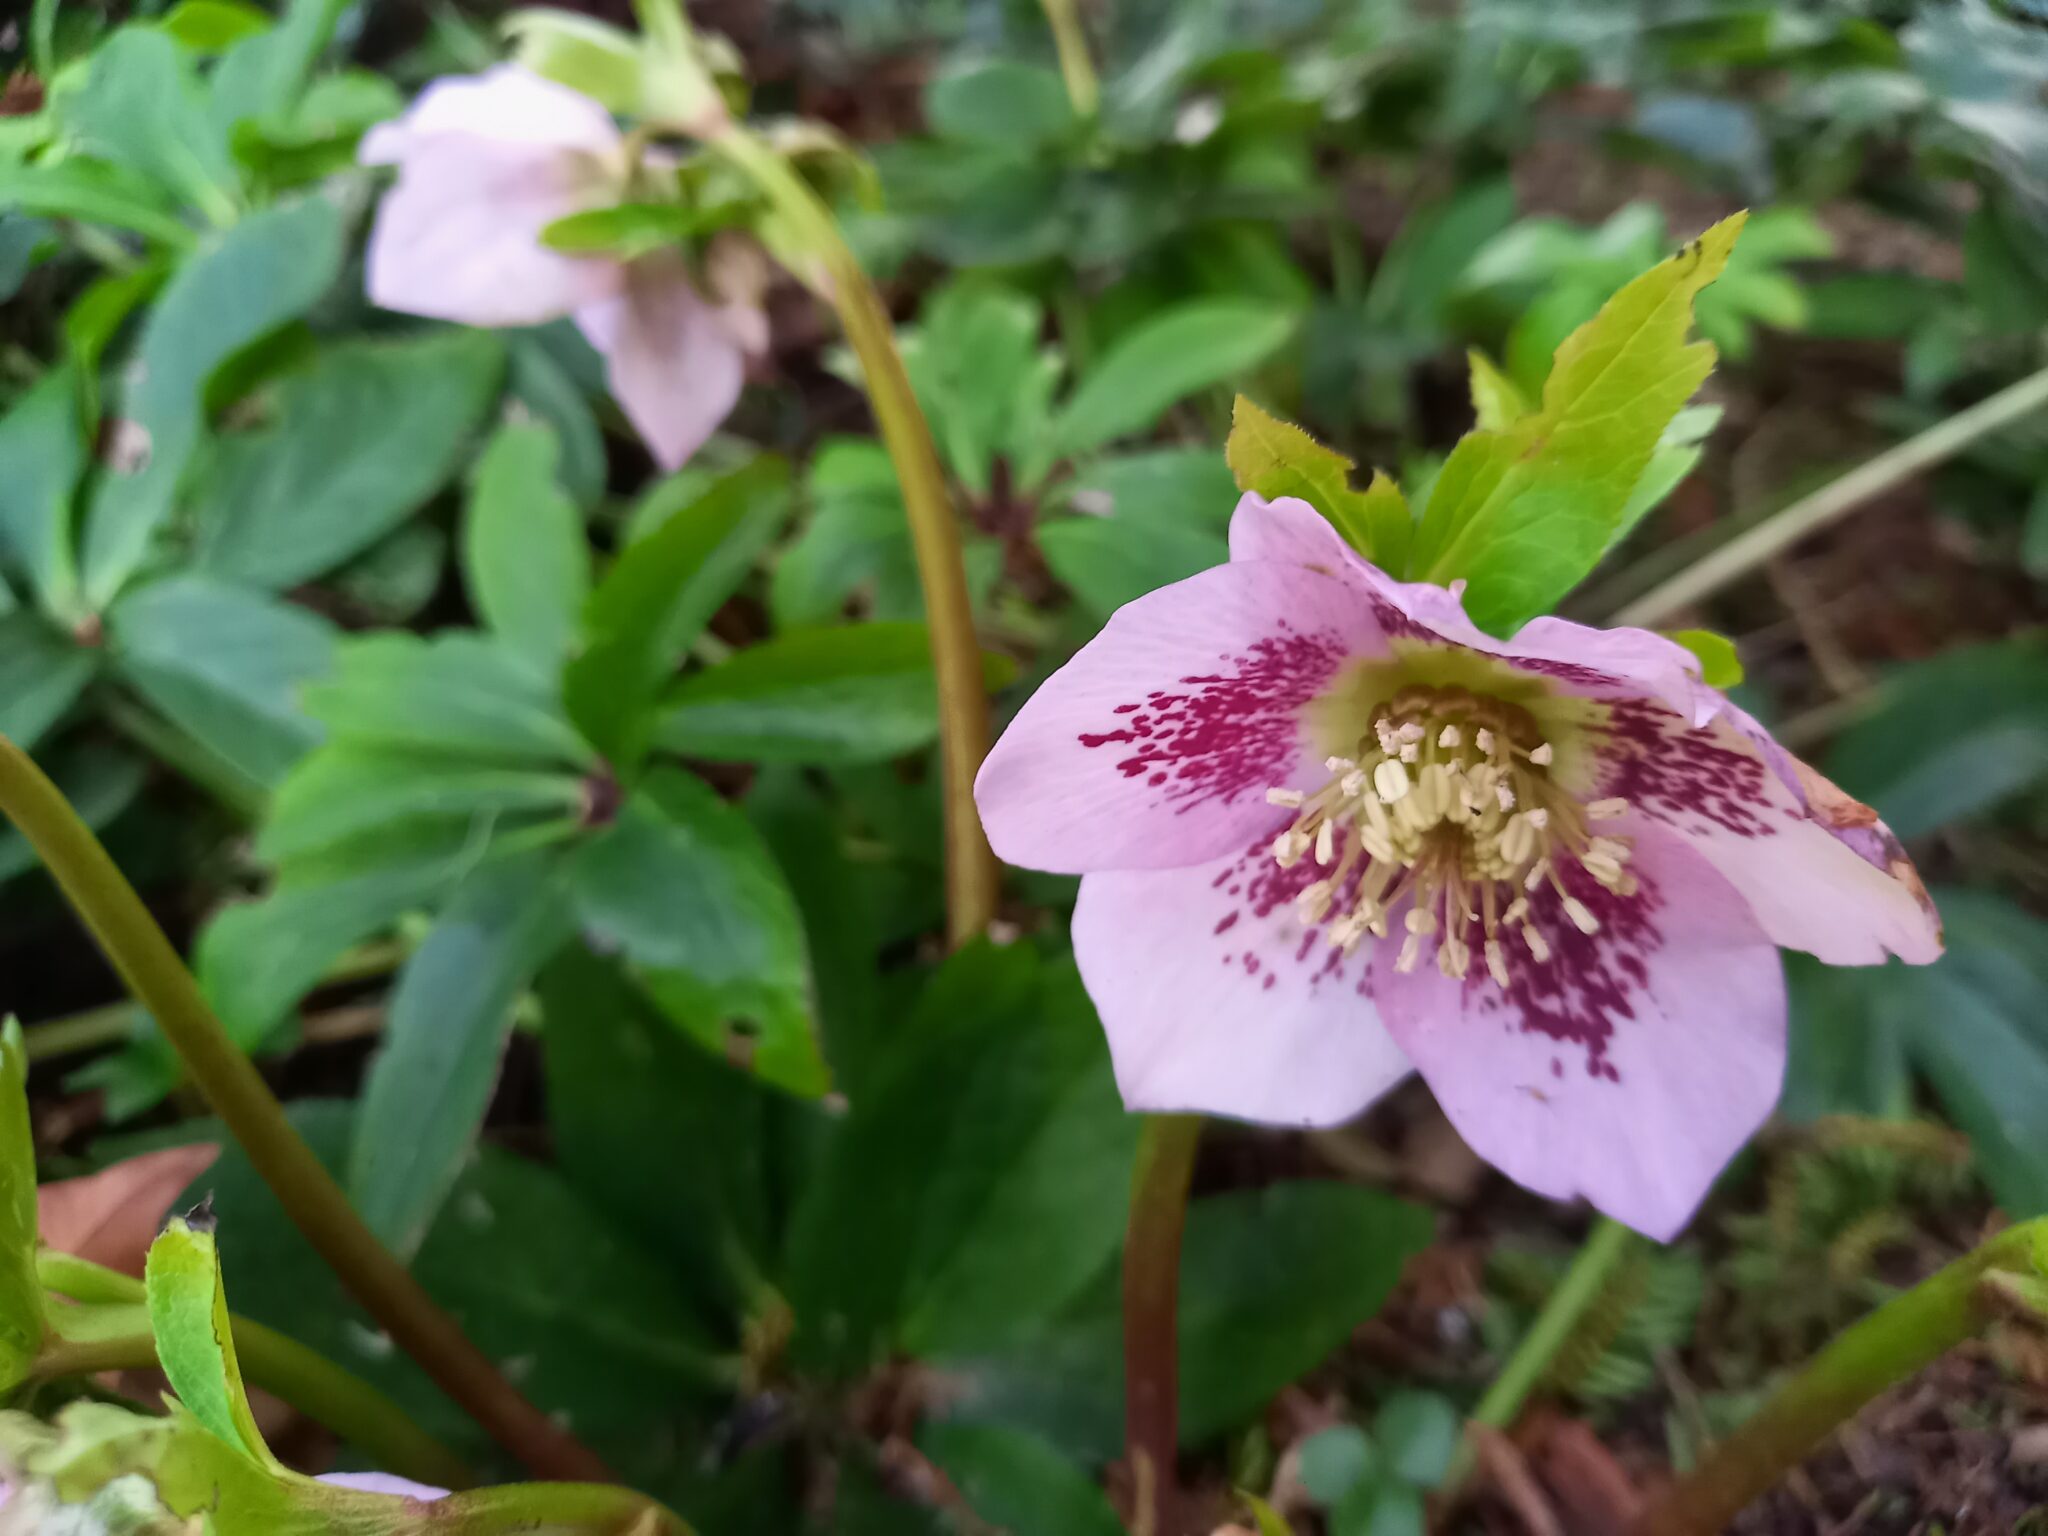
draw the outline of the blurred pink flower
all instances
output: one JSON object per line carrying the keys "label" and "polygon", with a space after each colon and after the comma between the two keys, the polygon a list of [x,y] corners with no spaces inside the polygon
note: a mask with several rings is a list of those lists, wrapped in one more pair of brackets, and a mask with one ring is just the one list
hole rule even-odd
{"label": "blurred pink flower", "polygon": [[606,110],[592,99],[515,65],[501,65],[475,77],[450,77],[430,84],[402,119],[371,129],[359,151],[363,164],[396,166],[398,178],[379,206],[366,260],[368,296],[383,308],[478,326],[522,326],[570,316],[606,359],[611,391],[658,461],[671,470],[686,461],[730,412],[742,388],[747,354],[765,349],[759,253],[736,238],[714,244],[710,266],[718,301],[703,296],[678,252],[662,252],[630,260],[562,253],[540,243],[543,230],[563,217],[626,202],[634,169],[624,138]]}
{"label": "blurred pink flower", "polygon": [[1231,526],[1231,562],[1134,601],[1026,704],[980,771],[976,796],[995,850],[1012,864],[1083,875],[1073,944],[1130,1106],[1309,1126],[1346,1120],[1417,1069],[1473,1148],[1521,1183],[1555,1199],[1579,1196],[1646,1234],[1672,1235],[1776,1101],[1784,1065],[1786,1005],[1777,944],[1844,965],[1936,958],[1938,919],[1882,822],[1790,758],[1753,719],[1703,683],[1691,653],[1653,633],[1540,619],[1500,642],[1470,624],[1455,589],[1397,582],[1357,556],[1307,503],[1245,496]]}

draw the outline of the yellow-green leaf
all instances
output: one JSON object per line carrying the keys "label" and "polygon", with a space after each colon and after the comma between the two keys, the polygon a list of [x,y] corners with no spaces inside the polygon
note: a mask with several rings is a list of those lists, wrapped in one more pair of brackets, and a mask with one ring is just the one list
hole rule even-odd
{"label": "yellow-green leaf", "polygon": [[1498,432],[1506,429],[1531,410],[1527,400],[1515,383],[1479,348],[1468,349],[1469,388],[1477,425],[1482,430]]}
{"label": "yellow-green leaf", "polygon": [[1702,628],[1665,632],[1667,637],[1694,654],[1701,661],[1703,681],[1710,687],[1726,690],[1742,683],[1744,670],[1734,642],[1726,636]]}
{"label": "yellow-green leaf", "polygon": [[24,1380],[42,1345],[45,1329],[42,1291],[36,1275],[35,1252],[38,1231],[34,1155],[26,1092],[27,1062],[19,1022],[9,1016],[0,1035],[0,1179],[5,1181],[0,1193],[0,1390],[10,1389]]}
{"label": "yellow-green leaf", "polygon": [[1255,1520],[1258,1536],[1294,1536],[1292,1529],[1284,1517],[1265,1500],[1247,1493],[1239,1495]]}
{"label": "yellow-green leaf", "polygon": [[1560,346],[1539,408],[1499,430],[1476,429],[1455,446],[1435,484],[1416,535],[1413,565],[1429,582],[1467,581],[1466,606],[1476,623],[1503,634],[1550,607],[1592,568],[1616,536],[1624,511],[1666,428],[1713,368],[1716,351],[1706,342],[1687,342],[1696,295],[1723,270],[1746,215],[1737,213],[1623,288]]}
{"label": "yellow-green leaf", "polygon": [[214,1435],[264,1466],[276,1466],[253,1417],[240,1375],[211,1224],[173,1217],[148,1253],[145,1271],[146,1301],[162,1367],[181,1403]]}
{"label": "yellow-green leaf", "polygon": [[1349,543],[1390,574],[1401,575],[1407,563],[1413,522],[1397,483],[1378,471],[1369,490],[1361,493],[1350,485],[1354,461],[1317,442],[1300,427],[1276,418],[1242,394],[1236,400],[1225,456],[1240,488],[1270,500],[1289,495],[1306,501],[1331,522]]}

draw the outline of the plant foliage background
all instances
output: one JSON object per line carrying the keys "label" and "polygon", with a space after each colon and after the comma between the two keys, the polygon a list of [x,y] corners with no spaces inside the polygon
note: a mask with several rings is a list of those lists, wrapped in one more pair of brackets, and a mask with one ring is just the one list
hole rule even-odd
{"label": "plant foliage background", "polygon": [[[824,310],[785,281],[740,411],[681,473],[654,472],[572,325],[488,332],[403,319],[362,298],[361,243],[376,184],[355,146],[429,79],[497,58],[496,15],[469,4],[35,4],[0,36],[0,731],[35,753],[186,945],[209,999],[371,1224],[529,1396],[703,1532],[1117,1531],[1104,1474],[1122,1443],[1117,1270],[1135,1137],[1064,939],[1069,882],[1014,874],[997,937],[943,959],[934,686],[901,496]],[[1700,5],[1352,0],[1083,6],[1103,76],[1100,113],[1075,115],[1036,7],[971,0],[733,0],[696,18],[734,38],[764,110],[827,121],[869,158],[826,177],[863,259],[882,276],[960,514],[988,688],[1010,708],[1129,599],[1221,561],[1241,464],[1221,452],[1238,392],[1425,500],[1459,434],[1541,399],[1555,348],[1621,285],[1737,207],[1754,213],[1697,316],[1720,370],[1658,441],[1608,557],[1564,611],[1601,620],[1743,524],[2048,362],[2048,24],[2019,0]],[[1885,494],[1686,612],[1734,641],[1744,703],[1894,827],[1938,887],[1951,953],[1928,969],[1825,972],[1794,957],[1795,1057],[1778,1124],[1677,1249],[1642,1254],[1545,1385],[1625,1473],[1688,1459],[1831,1329],[2005,1217],[2048,1212],[2048,417],[2032,416]],[[1183,1437],[1203,1487],[1269,1493],[1301,1530],[1414,1532],[1467,1408],[1549,1289],[1582,1223],[1484,1177],[1419,1090],[1312,1139],[1226,1130],[1201,1164],[1182,1283]],[[180,1086],[179,1062],[77,934],[24,841],[0,836],[7,1008],[23,1020],[36,1148],[46,1179],[221,1136]],[[458,1450],[491,1465],[489,1445],[351,1303],[232,1145],[169,1208],[211,1192],[228,1299],[376,1384]],[[1931,1472],[1822,1475],[1819,1508],[1925,1509]],[[1943,1432],[2003,1434],[2025,1394],[1978,1379]],[[2014,1530],[2041,1492],[2000,1449],[1978,1495]],[[314,1471],[364,1458],[316,1437],[292,1449]],[[2003,1360],[2038,1391],[2041,1360]]]}

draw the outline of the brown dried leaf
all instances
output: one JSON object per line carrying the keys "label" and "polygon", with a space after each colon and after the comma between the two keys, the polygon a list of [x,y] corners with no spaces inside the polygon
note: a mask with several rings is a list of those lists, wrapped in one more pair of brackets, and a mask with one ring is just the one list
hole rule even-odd
{"label": "brown dried leaf", "polygon": [[170,1203],[216,1160],[221,1149],[217,1144],[192,1144],[141,1155],[116,1164],[93,1175],[43,1184],[37,1191],[40,1234],[47,1246],[135,1276],[142,1276],[146,1252],[159,1231]]}

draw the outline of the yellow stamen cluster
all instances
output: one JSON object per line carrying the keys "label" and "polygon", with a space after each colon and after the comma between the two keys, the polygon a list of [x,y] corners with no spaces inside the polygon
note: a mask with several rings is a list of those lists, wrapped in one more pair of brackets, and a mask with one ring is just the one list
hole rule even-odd
{"label": "yellow stamen cluster", "polygon": [[1275,787],[1266,798],[1298,813],[1273,844],[1273,856],[1284,869],[1310,858],[1326,872],[1296,896],[1297,913],[1308,926],[1328,922],[1327,941],[1349,953],[1368,937],[1389,938],[1393,912],[1407,904],[1396,970],[1413,971],[1434,942],[1436,963],[1445,976],[1463,979],[1477,961],[1502,989],[1511,984],[1510,938],[1539,965],[1551,959],[1550,944],[1529,920],[1530,898],[1550,886],[1568,920],[1588,935],[1599,930],[1598,918],[1558,880],[1560,862],[1574,862],[1607,889],[1623,896],[1634,893],[1630,839],[1594,834],[1589,826],[1624,814],[1626,801],[1581,801],[1551,777],[1556,753],[1526,710],[1456,688],[1414,687],[1377,708],[1353,755],[1328,758],[1329,780],[1315,792]]}

